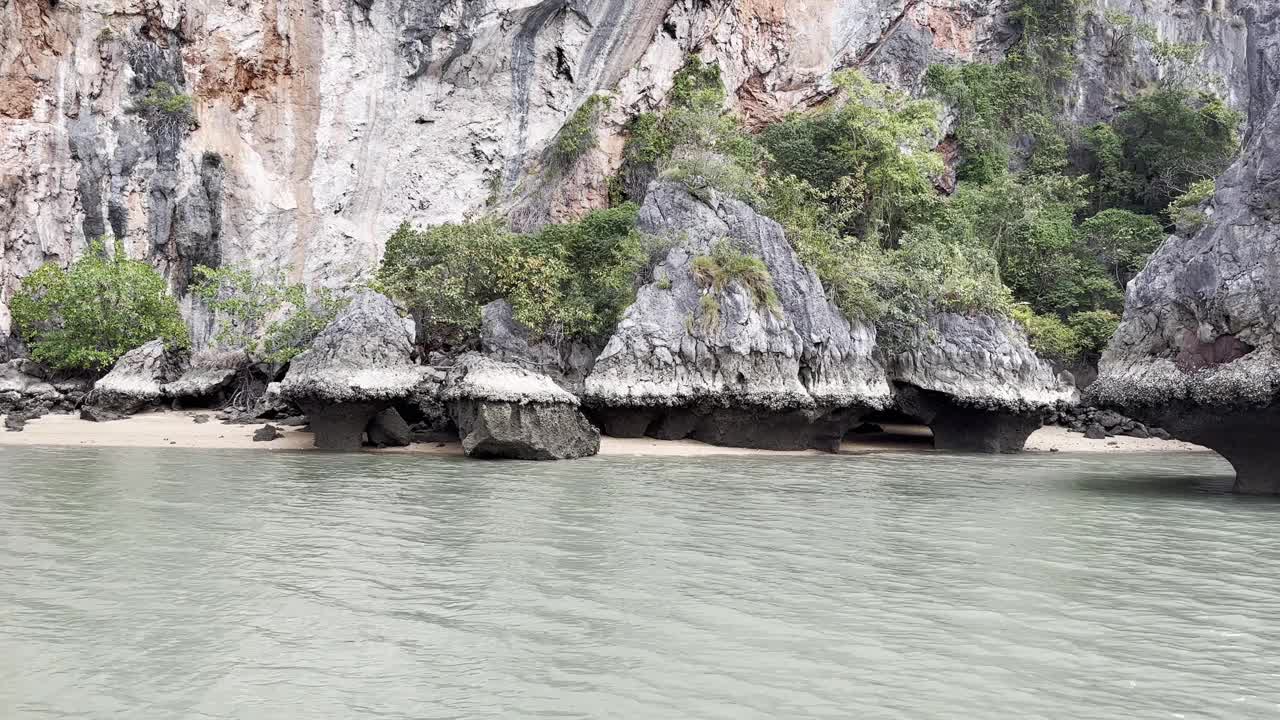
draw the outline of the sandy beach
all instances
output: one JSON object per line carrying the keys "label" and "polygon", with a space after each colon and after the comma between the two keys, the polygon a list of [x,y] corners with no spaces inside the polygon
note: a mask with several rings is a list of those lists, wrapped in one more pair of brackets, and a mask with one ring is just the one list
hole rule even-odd
{"label": "sandy beach", "polygon": [[[253,433],[263,425],[225,425],[209,412],[158,412],[138,415],[127,420],[104,423],[86,422],[73,415],[50,415],[27,423],[24,432],[0,431],[0,446],[36,446],[237,449],[279,452],[313,450],[311,435],[298,428],[279,428],[285,436],[272,442],[254,442]],[[1209,452],[1203,448],[1183,442],[1119,437],[1093,441],[1060,427],[1045,427],[1033,434],[1026,447],[1029,452]],[[812,456],[825,454],[815,451],[782,452],[718,447],[695,441],[662,441],[645,438],[631,439],[604,437],[601,443],[601,456],[664,456],[668,457],[735,456]],[[842,446],[842,453],[861,454],[876,452],[931,452],[929,430],[921,426],[899,425],[885,427],[885,434],[854,436]],[[459,442],[417,444],[406,448],[370,449],[369,452],[462,456]],[[196,423],[194,417],[200,414],[209,415],[209,422]]]}

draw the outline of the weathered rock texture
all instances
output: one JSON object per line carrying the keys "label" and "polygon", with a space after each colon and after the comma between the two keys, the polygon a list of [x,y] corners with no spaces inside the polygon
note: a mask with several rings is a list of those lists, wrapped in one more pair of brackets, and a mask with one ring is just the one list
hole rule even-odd
{"label": "weathered rock texture", "polygon": [[464,450],[470,457],[536,460],[564,460],[596,455],[599,450],[599,432],[580,412],[578,399],[546,377],[514,365],[497,362],[477,354],[469,354],[460,358],[445,380],[443,398],[449,407],[460,434]]}
{"label": "weathered rock texture", "polygon": [[95,384],[90,399],[93,405],[111,411],[132,415],[148,405],[158,404],[168,397],[165,386],[181,377],[188,367],[189,359],[185,351],[167,349],[163,340],[153,340],[127,353],[118,360],[110,372]]}
{"label": "weathered rock texture", "polygon": [[585,390],[585,381],[593,366],[600,347],[592,347],[581,341],[565,340],[555,343],[547,339],[536,339],[531,330],[516,320],[512,306],[506,300],[497,300],[484,307],[482,312],[481,349],[486,356],[499,361],[513,363],[548,376],[559,385],[575,395],[581,395]]}
{"label": "weathered rock texture", "polygon": [[1280,494],[1280,445],[1274,440],[1280,429],[1280,335],[1280,75],[1280,5],[1264,4],[1251,17],[1248,80],[1254,96],[1244,154],[1218,181],[1218,190],[1209,207],[1210,222],[1195,235],[1170,237],[1128,287],[1124,318],[1101,362],[1101,378],[1091,389],[1092,400],[1164,428],[1178,438],[1213,448],[1229,460],[1237,471],[1236,490],[1249,493]]}
{"label": "weathered rock texture", "polygon": [[[875,328],[845,319],[827,297],[816,274],[800,263],[781,226],[741,202],[708,190],[703,199],[674,184],[657,183],[650,190],[640,214],[640,230],[676,242],[626,313],[586,382],[586,398],[608,434],[627,436],[650,434],[666,438],[691,436],[718,444],[786,449],[832,446],[857,419],[857,411],[883,407],[889,400],[889,386],[875,352]],[[732,283],[721,292],[700,285],[692,270],[696,256],[711,254],[718,243],[726,243],[736,251],[763,259],[779,301],[776,308],[762,307],[740,283]]]}
{"label": "weathered rock texture", "polygon": [[990,452],[1014,452],[1022,449],[1028,436],[1041,425],[1042,414],[1058,405],[1075,403],[1079,396],[1073,384],[1057,376],[1050,365],[1031,351],[1025,332],[1009,319],[948,313],[935,316],[893,356],[890,371],[897,389],[895,395],[900,409],[931,426],[936,449]]}
{"label": "weathered rock texture", "polygon": [[[0,336],[9,330],[8,302],[20,279],[46,261],[69,263],[93,238],[109,232],[125,240],[130,257],[152,259],[182,291],[194,265],[246,261],[263,270],[287,269],[308,281],[336,284],[367,274],[380,255],[385,238],[404,220],[422,224],[459,220],[495,200],[528,225],[574,217],[607,203],[608,178],[621,162],[622,129],[630,115],[661,106],[687,53],[696,52],[721,66],[732,104],[754,127],[829,96],[833,69],[859,66],[875,78],[914,90],[931,61],[998,57],[1014,41],[1002,2],[971,0],[370,0],[97,0],[90,2],[7,0],[0,9]],[[1232,100],[1244,107],[1251,89],[1241,79],[1244,27],[1231,0],[1108,0],[1107,7],[1134,13],[1172,39],[1212,43],[1203,70],[1226,80]],[[1081,118],[1099,114],[1107,100],[1159,72],[1144,49],[1132,63],[1107,56],[1106,30],[1093,21],[1080,53],[1085,64],[1074,96]],[[576,108],[598,90],[614,93],[612,108],[601,117],[600,146],[554,177],[534,180],[549,144]],[[130,111],[161,82],[192,98],[192,118]]]}
{"label": "weathered rock texture", "polygon": [[281,398],[299,405],[310,419],[317,447],[329,449],[358,449],[361,445],[365,428],[376,414],[409,395],[422,378],[423,370],[412,362],[412,338],[391,302],[377,293],[366,291],[359,294],[316,339],[309,350],[293,361],[280,389]]}
{"label": "weathered rock texture", "polygon": [[193,357],[189,367],[178,379],[165,385],[163,389],[166,396],[181,401],[208,402],[220,399],[226,392],[238,374],[249,366],[249,358],[241,353],[202,353]]}

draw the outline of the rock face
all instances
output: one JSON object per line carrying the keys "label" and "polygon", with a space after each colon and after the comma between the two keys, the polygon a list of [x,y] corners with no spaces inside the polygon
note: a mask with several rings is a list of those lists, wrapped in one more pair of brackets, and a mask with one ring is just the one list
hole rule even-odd
{"label": "rock face", "polygon": [[485,355],[498,361],[517,364],[552,378],[557,384],[576,395],[581,395],[585,389],[585,381],[591,370],[600,348],[593,348],[582,342],[565,340],[558,344],[534,339],[530,330],[515,319],[513,307],[505,300],[497,300],[484,307],[482,312],[481,347]]}
{"label": "rock face", "polygon": [[514,365],[497,362],[477,354],[468,354],[461,358],[445,379],[443,398],[449,406],[461,437],[464,451],[471,457],[535,460],[557,460],[581,458],[598,454],[600,441],[599,432],[580,412],[578,399],[547,378]]}
{"label": "rock face", "polygon": [[185,351],[167,349],[163,340],[153,340],[127,353],[118,360],[112,370],[94,385],[90,400],[93,405],[106,410],[127,415],[135,413],[147,406],[159,403],[168,397],[165,386],[181,377],[188,367],[188,357]]}
{"label": "rock face", "polygon": [[189,368],[175,381],[167,384],[163,389],[168,397],[182,401],[210,401],[223,394],[229,388],[239,372],[249,364],[249,359],[241,353],[202,353],[193,357]]}
{"label": "rock face", "polygon": [[[782,449],[832,448],[865,410],[886,406],[891,392],[874,352],[876,337],[874,327],[846,320],[827,298],[816,273],[800,264],[780,225],[754,211],[749,205],[710,191],[704,200],[673,184],[657,183],[650,190],[640,214],[640,230],[677,242],[629,308],[586,382],[586,400],[608,434],[625,437],[649,434],[666,440],[690,436],[717,444]],[[760,258],[769,271],[778,306],[764,308],[740,282],[729,283],[722,291],[702,286],[692,271],[696,256],[710,255],[721,241],[742,253]]]}
{"label": "rock face", "polygon": [[[155,261],[179,291],[187,287],[193,265],[246,262],[265,272],[286,269],[310,282],[338,284],[368,272],[397,224],[457,221],[495,199],[531,224],[573,218],[608,203],[608,179],[621,163],[623,127],[632,115],[661,106],[686,55],[693,51],[721,67],[732,106],[756,127],[829,96],[831,70],[857,66],[876,79],[915,91],[930,62],[999,57],[1014,39],[1002,1],[962,0],[356,0],[317,3],[306,0],[96,0],[92,3],[10,0],[0,6],[0,153],[0,336],[10,329],[8,303],[20,279],[47,261],[69,263],[93,239],[108,232],[124,240],[130,256]],[[1226,80],[1231,100],[1247,103],[1236,0],[1108,0],[1107,6],[1158,24],[1163,38],[1211,43],[1203,71]],[[1124,68],[1108,57],[1106,29],[1091,19],[1082,50],[1081,117],[1098,111],[1090,102],[1148,82],[1159,71],[1146,53]],[[601,90],[613,93],[613,105],[600,120],[600,145],[556,178],[520,183],[542,166],[546,148],[584,99]],[[191,99],[191,113],[136,112],[150,92],[165,85]]]}
{"label": "rock face", "polygon": [[46,408],[64,402],[63,394],[43,376],[42,368],[27,360],[12,360],[0,364],[0,414],[33,408]]}
{"label": "rock face", "polygon": [[422,378],[423,370],[412,362],[412,338],[391,302],[377,293],[366,291],[357,296],[316,339],[309,350],[294,360],[280,388],[281,397],[300,406],[310,418],[317,448],[352,450],[361,448],[363,431],[374,416],[411,392]]}
{"label": "rock face", "polygon": [[402,447],[410,445],[412,441],[412,434],[409,426],[394,408],[388,408],[375,416],[370,422],[367,428],[368,439],[371,444],[381,447]]}
{"label": "rock face", "polygon": [[904,349],[894,354],[891,366],[899,408],[932,427],[936,449],[988,452],[1014,452],[1022,449],[1029,435],[1041,426],[1042,415],[1060,403],[1073,404],[1079,399],[1073,383],[1056,376],[1051,366],[1033,353],[1024,332],[1010,320],[983,315],[972,316],[947,313],[936,316],[907,342]]}
{"label": "rock face", "polygon": [[1274,439],[1280,424],[1280,286],[1280,91],[1280,5],[1262,3],[1250,19],[1250,59],[1248,79],[1255,91],[1244,155],[1218,180],[1218,190],[1209,207],[1208,224],[1194,235],[1170,237],[1129,285],[1122,322],[1102,360],[1100,380],[1090,389],[1093,401],[1168,430],[1174,437],[1212,448],[1228,459],[1237,471],[1236,491],[1280,495],[1280,448]]}

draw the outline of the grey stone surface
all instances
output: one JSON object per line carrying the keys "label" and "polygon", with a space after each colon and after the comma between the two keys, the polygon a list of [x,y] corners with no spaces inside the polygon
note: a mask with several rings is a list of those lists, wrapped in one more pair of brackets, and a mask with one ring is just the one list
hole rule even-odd
{"label": "grey stone surface", "polygon": [[245,355],[238,353],[206,353],[194,356],[189,367],[178,379],[165,385],[163,389],[166,397],[182,400],[202,400],[213,399],[229,388],[239,372],[249,366],[249,360]]}
{"label": "grey stone surface", "polygon": [[163,340],[153,340],[127,353],[119,359],[110,372],[96,383],[91,394],[91,404],[112,411],[128,414],[135,413],[147,406],[159,403],[166,398],[165,386],[181,377],[188,367],[189,358],[185,351],[167,349]]}
{"label": "grey stone surface", "polygon": [[367,428],[367,434],[370,444],[382,447],[402,447],[410,445],[412,441],[412,434],[409,426],[394,408],[388,408],[374,416]]}
{"label": "grey stone surface", "polygon": [[1079,394],[1069,376],[1061,376],[1031,349],[1024,331],[1014,321],[1001,317],[947,313],[936,316],[917,330],[892,357],[889,370],[896,387],[895,398],[900,409],[931,426],[937,449],[985,452],[1014,452],[1021,450],[1030,434],[1041,425],[1042,416],[1058,407],[1076,404]]}
{"label": "grey stone surface", "polygon": [[578,399],[547,378],[515,365],[500,363],[473,352],[461,357],[445,378],[443,398],[448,405],[462,441],[464,451],[471,457],[537,460],[563,460],[595,455],[599,449],[599,432],[581,413]]}
{"label": "grey stone surface", "polygon": [[[890,390],[875,350],[876,333],[870,325],[845,319],[827,296],[815,273],[801,264],[780,225],[741,202],[709,190],[698,198],[680,186],[662,181],[651,186],[640,214],[640,230],[675,243],[624,316],[587,380],[585,398],[594,413],[611,416],[605,427],[640,423],[620,416],[661,409],[710,415],[722,407],[752,412],[761,417],[799,413],[818,417],[853,408],[880,408],[889,404]],[[720,292],[699,286],[691,269],[697,256],[711,253],[718,242],[726,242],[738,251],[762,259],[769,272],[780,304],[777,308],[758,307],[746,288],[734,283]],[[725,422],[723,432],[707,433],[724,444],[748,444],[746,437],[736,440]],[[719,308],[719,318],[707,315],[700,304],[708,294]]]}
{"label": "grey stone surface", "polygon": [[409,395],[422,379],[425,370],[412,362],[412,338],[391,302],[377,293],[366,291],[359,294],[316,339],[309,350],[295,359],[279,389],[280,397],[301,407],[312,422],[316,445],[321,448],[354,450],[361,447],[365,428],[374,415]]}
{"label": "grey stone surface", "polygon": [[1024,331],[1012,320],[1001,317],[944,313],[931,318],[891,359],[890,374],[895,383],[947,395],[958,405],[1015,413],[1041,412],[1060,403],[1075,403],[1079,396],[1073,385],[1058,377],[1051,365],[1038,357],[1031,348]]}
{"label": "grey stone surface", "polygon": [[496,300],[482,309],[481,348],[484,354],[498,361],[516,364],[549,377],[566,390],[580,396],[584,393],[586,378],[590,373],[600,349],[584,342],[564,339],[557,342],[544,338],[538,338],[515,318],[512,306],[505,300]]}
{"label": "grey stone surface", "polygon": [[268,424],[263,427],[255,431],[252,438],[254,442],[271,442],[284,436],[278,428],[270,424]]}
{"label": "grey stone surface", "polygon": [[1165,429],[1177,438],[1212,448],[1226,457],[1237,470],[1237,491],[1280,495],[1280,448],[1273,439],[1277,431],[1275,403],[1280,390],[1280,95],[1280,5],[1260,2],[1249,15],[1248,78],[1251,91],[1250,121],[1243,155],[1217,182],[1217,192],[1208,206],[1209,222],[1195,234],[1170,236],[1128,288],[1124,317],[1101,362],[1101,377],[1090,389],[1091,400]]}
{"label": "grey stone surface", "polygon": [[80,409],[79,416],[81,420],[92,422],[109,422],[127,419],[130,415],[105,408],[86,405]]}
{"label": "grey stone surface", "polygon": [[6,363],[12,360],[25,358],[27,353],[23,344],[17,337],[7,334],[0,334],[0,363]]}

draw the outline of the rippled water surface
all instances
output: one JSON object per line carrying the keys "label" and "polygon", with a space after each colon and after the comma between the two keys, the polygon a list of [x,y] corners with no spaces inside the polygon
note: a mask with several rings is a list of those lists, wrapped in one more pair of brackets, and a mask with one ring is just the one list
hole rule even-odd
{"label": "rippled water surface", "polygon": [[1212,456],[970,456],[900,455],[798,459],[600,459],[564,464],[498,464],[425,458],[181,451],[10,449],[0,449],[0,718],[877,718],[1275,718],[1280,709],[1280,504],[1228,496],[1230,468]]}

